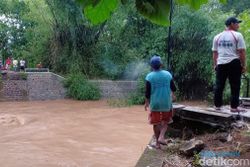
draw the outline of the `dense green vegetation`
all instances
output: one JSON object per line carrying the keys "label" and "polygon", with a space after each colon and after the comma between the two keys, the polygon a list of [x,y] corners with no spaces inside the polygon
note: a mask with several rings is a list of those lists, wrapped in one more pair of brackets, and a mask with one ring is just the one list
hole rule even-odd
{"label": "dense green vegetation", "polygon": [[85,77],[85,76],[80,73],[74,73],[70,75],[69,75],[65,81],[64,80],[64,84],[67,89],[67,95],[72,98],[79,100],[96,100],[100,99],[101,96],[98,87],[88,81]]}
{"label": "dense green vegetation", "polygon": [[[64,75],[72,74],[76,71],[88,79],[104,78],[107,79],[137,79],[139,75],[149,70],[148,61],[153,53],[161,54],[166,68],[167,52],[168,28],[152,23],[145,18],[153,19],[156,23],[163,25],[169,24],[168,20],[165,22],[158,21],[147,14],[150,7],[146,5],[146,9],[142,10],[145,6],[134,0],[119,1],[117,0],[107,1],[112,4],[108,15],[101,13],[104,17],[97,20],[88,21],[94,18],[95,13],[90,13],[93,10],[98,13],[95,7],[104,7],[111,6],[105,1],[86,1],[91,3],[96,2],[93,8],[85,8],[83,3],[80,5],[73,0],[1,0],[0,5],[0,56],[4,61],[9,55],[17,59],[24,58],[28,63],[28,67],[35,67],[37,63],[42,62],[43,66],[50,68],[54,72]],[[173,53],[172,64],[174,77],[179,90],[178,96],[187,99],[206,99],[208,94],[213,90],[214,73],[212,69],[212,57],[211,48],[213,36],[224,29],[224,20],[229,16],[236,15],[243,20],[240,30],[246,39],[247,47],[249,47],[250,39],[249,33],[250,21],[249,0],[242,0],[240,4],[235,0],[229,0],[227,4],[220,4],[218,0],[210,0],[208,4],[204,5],[198,10],[194,10],[191,8],[198,8],[209,0],[201,0],[198,4],[189,6],[181,5],[189,1],[181,0],[177,0],[175,4],[172,26],[173,30]],[[134,101],[141,101],[140,97],[134,95]],[[140,85],[140,96],[143,96],[143,89]],[[93,27],[92,23],[100,23]],[[155,4],[154,8],[160,5]],[[165,17],[169,14],[165,12]],[[138,82],[143,86],[143,82]],[[248,66],[250,62],[248,57]],[[140,13],[147,17],[143,17]]]}

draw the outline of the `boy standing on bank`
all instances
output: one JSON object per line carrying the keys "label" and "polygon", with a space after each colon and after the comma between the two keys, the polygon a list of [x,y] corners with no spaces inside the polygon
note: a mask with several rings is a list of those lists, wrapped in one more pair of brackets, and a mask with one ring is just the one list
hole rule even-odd
{"label": "boy standing on bank", "polygon": [[161,69],[162,65],[162,62],[160,57],[161,56],[155,55],[151,58],[150,63],[152,70],[146,77],[145,108],[146,112],[150,107],[149,118],[149,123],[154,126],[153,127],[154,134],[156,139],[156,143],[153,147],[160,149],[160,144],[166,145],[167,143],[165,140],[165,134],[167,130],[169,121],[172,119],[172,97],[173,93],[176,89],[176,88],[173,81],[172,76],[169,72]]}

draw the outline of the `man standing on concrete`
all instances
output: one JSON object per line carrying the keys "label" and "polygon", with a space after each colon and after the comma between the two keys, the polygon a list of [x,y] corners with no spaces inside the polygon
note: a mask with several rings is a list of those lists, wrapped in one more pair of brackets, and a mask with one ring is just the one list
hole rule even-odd
{"label": "man standing on concrete", "polygon": [[214,104],[216,110],[220,110],[222,105],[223,90],[224,90],[226,80],[228,77],[231,90],[231,112],[238,112],[242,111],[238,108],[239,104],[239,97],[241,81],[241,74],[246,72],[246,46],[242,34],[236,31],[239,29],[239,25],[242,21],[234,17],[229,17],[225,22],[226,30],[220,33],[214,37],[212,50],[213,52],[213,61],[214,69],[216,72],[216,82],[214,98]]}
{"label": "man standing on concrete", "polygon": [[156,139],[156,144],[150,146],[156,147],[154,148],[161,149],[160,144],[166,145],[168,143],[165,139],[165,134],[167,130],[168,126],[168,124],[172,118],[172,96],[176,88],[172,78],[172,75],[167,71],[161,69],[162,65],[162,62],[160,56],[156,55],[155,55],[151,58],[150,63],[152,70],[145,78],[146,82],[145,101],[145,108],[146,112],[149,108],[149,123],[154,126],[153,127],[154,135]]}

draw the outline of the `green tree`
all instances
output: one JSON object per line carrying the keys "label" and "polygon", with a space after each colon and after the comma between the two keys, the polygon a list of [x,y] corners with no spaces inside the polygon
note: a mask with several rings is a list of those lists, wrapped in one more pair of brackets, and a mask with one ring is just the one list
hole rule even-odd
{"label": "green tree", "polygon": [[18,0],[12,0],[8,1],[6,0],[2,0],[0,4],[0,13],[1,17],[0,22],[0,42],[2,58],[5,60],[8,56],[17,57],[19,53],[20,52],[18,52],[20,48],[24,48],[27,42],[27,40],[25,37],[25,29],[30,26],[30,23],[26,20],[21,18],[28,11],[28,9],[23,1],[19,2]]}
{"label": "green tree", "polygon": [[146,20],[137,13],[134,3],[129,3],[123,6],[121,4],[116,13],[113,14],[110,19],[106,21],[106,24],[102,34],[101,35],[98,44],[97,56],[99,57],[98,63],[100,64],[101,70],[104,77],[108,77],[114,79],[118,78],[131,79],[136,79],[139,73],[141,73],[145,67],[148,61],[150,56],[155,53],[160,53],[163,57],[166,57],[166,52],[165,54],[166,46],[167,30],[163,27],[155,25]]}
{"label": "green tree", "polygon": [[[245,10],[244,12],[240,13],[239,18],[244,21],[240,24],[240,31],[243,35],[246,42],[247,51],[246,56],[247,54],[247,75],[250,71],[250,56],[249,58],[250,52],[250,48],[249,50],[250,44],[249,28],[250,26],[250,10]],[[249,92],[250,90],[247,90],[247,84],[246,80],[243,80],[242,85],[243,85],[241,91],[243,96],[247,96],[247,91]],[[249,78],[249,75],[248,76]]]}
{"label": "green tree", "polygon": [[173,26],[173,40],[174,38],[173,46],[174,54],[173,65],[175,79],[182,97],[189,99],[196,98],[201,98],[205,91],[208,93],[212,75],[212,69],[211,65],[212,60],[211,55],[211,41],[209,37],[213,30],[212,24],[206,24],[211,22],[211,18],[209,18],[209,15],[205,15],[201,10],[194,12],[186,7],[180,7],[176,9],[176,14],[173,21],[176,23]]}
{"label": "green tree", "polygon": [[[250,55],[250,48],[249,50],[250,44],[249,28],[250,26],[250,10],[246,10],[240,14],[239,17],[239,18],[244,21],[240,24],[240,31],[243,35],[246,42],[247,51],[247,55],[249,55]],[[247,57],[247,69],[249,73],[250,71],[250,57],[248,56]]]}
{"label": "green tree", "polygon": [[48,42],[49,38],[52,34],[53,28],[51,22],[51,18],[52,20],[50,13],[47,11],[49,10],[47,6],[44,1],[25,0],[25,4],[29,10],[22,16],[22,20],[26,20],[29,24],[30,26],[26,27],[25,30],[24,35],[26,39],[27,42],[24,47],[18,49],[19,54],[19,58],[23,57],[26,61],[27,62],[29,67],[35,67],[37,63],[41,62],[44,55],[48,55]]}
{"label": "green tree", "polygon": [[237,15],[241,13],[245,10],[249,9],[250,7],[250,1],[248,0],[228,0],[227,3],[226,3],[222,5],[222,10],[227,12],[233,10],[235,13]]}
{"label": "green tree", "polygon": [[58,72],[63,73],[68,73],[72,70],[78,69],[78,70],[86,75],[96,75],[95,72],[96,66],[94,53],[95,49],[95,45],[98,40],[100,34],[104,25],[105,24],[95,27],[90,27],[86,21],[85,21],[80,9],[72,0],[45,0],[46,4],[48,5],[49,11],[52,17],[51,22],[53,29],[52,34],[50,38],[48,43],[48,47],[49,53],[43,57],[44,62],[51,68]]}

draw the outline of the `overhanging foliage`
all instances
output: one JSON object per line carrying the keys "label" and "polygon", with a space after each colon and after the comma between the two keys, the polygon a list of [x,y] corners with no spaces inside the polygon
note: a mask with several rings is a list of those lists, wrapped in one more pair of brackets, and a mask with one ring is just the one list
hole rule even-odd
{"label": "overhanging foliage", "polygon": [[[127,2],[123,0],[76,0],[80,5],[83,9],[84,15],[95,25],[99,24],[105,21],[109,18],[110,18],[111,13],[114,12],[120,2],[123,4]],[[172,0],[135,0],[136,5],[138,12],[148,19],[152,22],[159,25],[165,26],[169,26],[170,22],[169,23],[170,1]],[[175,0],[174,2],[181,5],[188,5],[192,8],[197,10],[204,4],[208,3],[208,0]],[[218,0],[222,3],[226,3],[227,0]]]}

